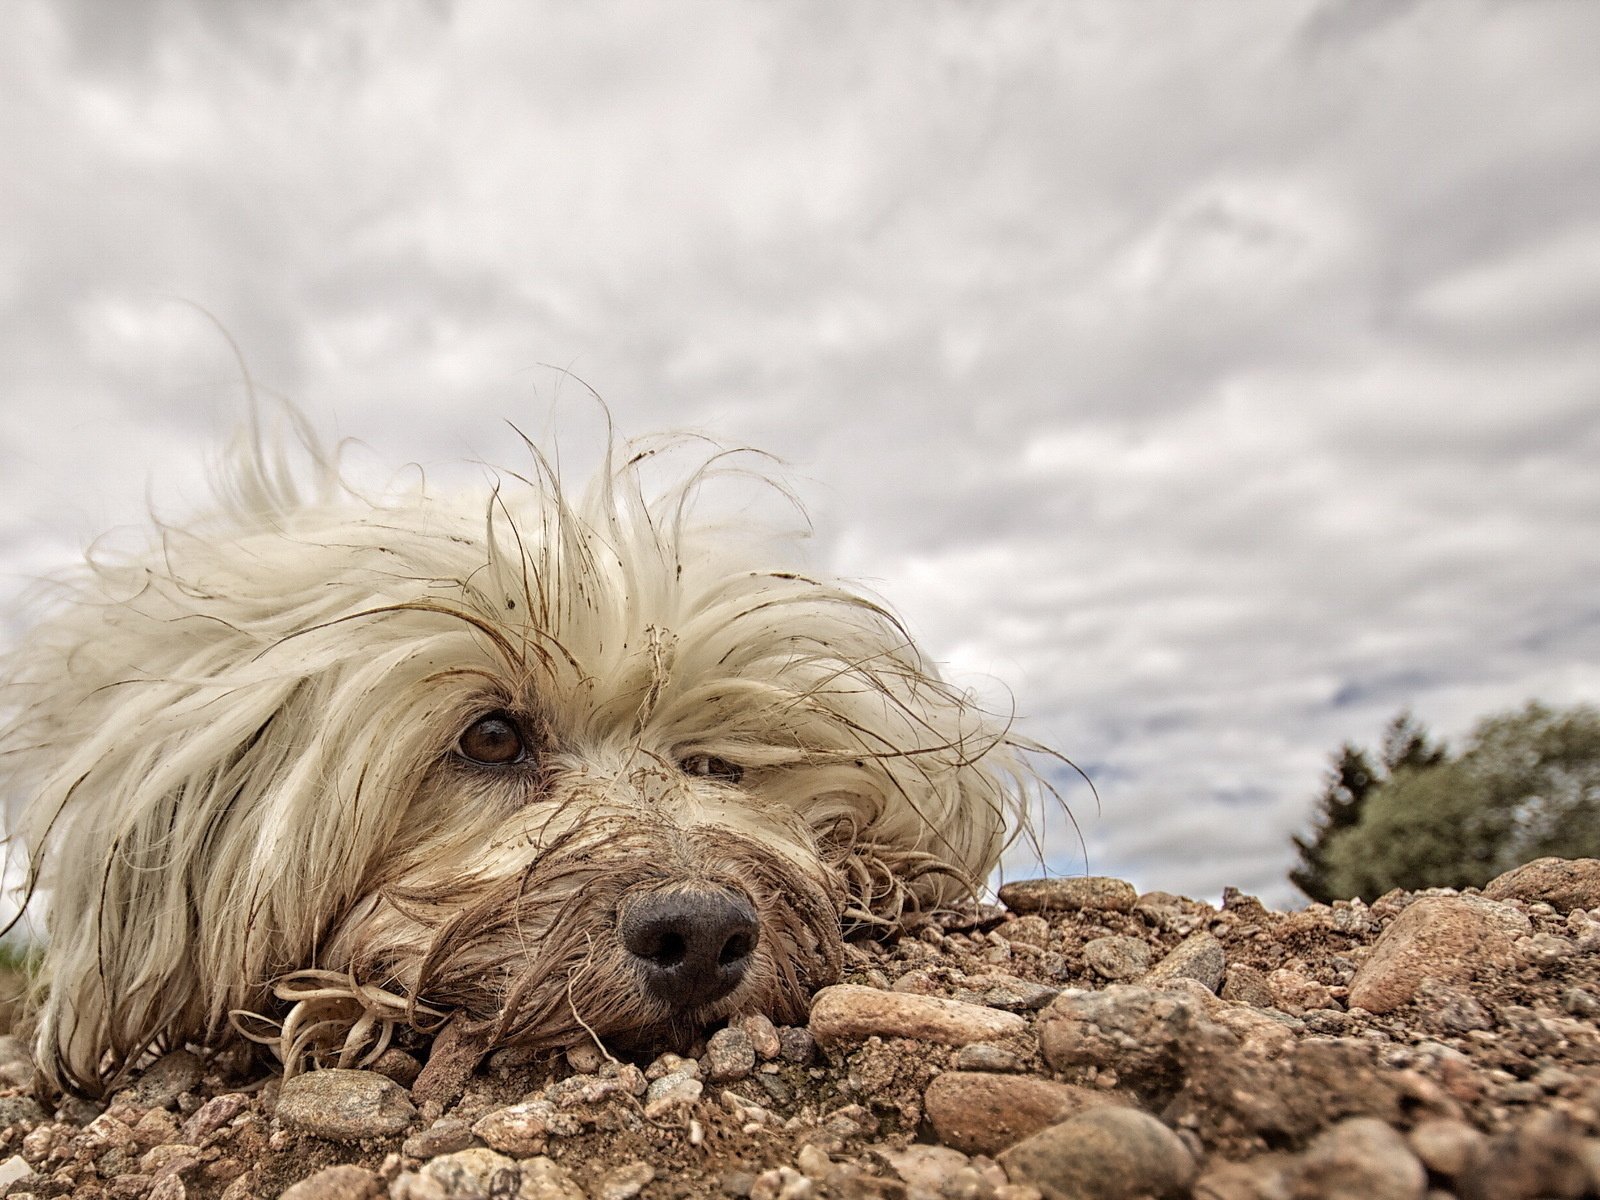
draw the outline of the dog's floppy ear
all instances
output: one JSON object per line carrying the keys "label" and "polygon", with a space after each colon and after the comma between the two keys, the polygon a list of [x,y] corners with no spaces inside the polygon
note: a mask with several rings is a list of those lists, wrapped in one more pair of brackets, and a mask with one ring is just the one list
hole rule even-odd
{"label": "dog's floppy ear", "polygon": [[[382,840],[382,806],[355,804],[332,820],[333,779],[317,746],[337,733],[318,711],[331,702],[339,650],[332,636],[286,647],[281,631],[316,622],[319,602],[334,620],[314,546],[296,543],[333,487],[332,462],[313,448],[311,493],[292,484],[289,457],[248,435],[223,479],[224,501],[217,515],[186,529],[162,528],[160,544],[124,556],[101,550],[51,597],[54,603],[6,664],[2,700],[10,722],[0,732],[0,779],[9,809],[8,828],[28,849],[27,894],[45,897],[48,941],[36,1057],[55,1083],[96,1093],[148,1048],[217,1030],[232,1007],[252,1001],[251,982],[314,942],[319,930],[303,927],[308,908],[326,912],[341,900],[326,865],[344,851],[343,873],[359,865],[361,846]],[[317,888],[326,890],[326,906],[284,903]]]}
{"label": "dog's floppy ear", "polygon": [[[1029,827],[1029,810],[1040,792],[1049,790],[1028,759],[1040,748],[1010,732],[1005,724],[980,708],[974,698],[949,686],[911,653],[907,661],[919,663],[913,683],[901,674],[898,687],[881,702],[882,720],[894,731],[881,736],[898,740],[892,749],[856,759],[853,785],[835,800],[851,807],[840,827],[848,835],[838,839],[855,904],[850,916],[863,923],[894,924],[914,913],[932,911],[980,893],[1009,841]],[[858,729],[861,717],[851,713],[847,718]]]}
{"label": "dog's floppy ear", "polygon": [[[235,976],[248,956],[244,943],[248,921],[268,915],[218,911],[238,905],[244,897],[217,901],[250,872],[247,826],[257,821],[263,799],[251,787],[291,752],[280,735],[294,695],[286,685],[182,684],[159,670],[151,679],[150,646],[121,673],[108,657],[123,640],[88,626],[78,647],[68,644],[64,620],[44,633],[56,642],[58,675],[29,713],[27,744],[19,753],[22,783],[33,790],[20,830],[31,849],[29,886],[46,894],[48,943],[36,1058],[55,1083],[96,1093],[164,1034],[201,1034],[242,997],[208,994],[203,983],[225,962]],[[46,660],[34,647],[33,662]]]}
{"label": "dog's floppy ear", "polygon": [[742,573],[714,591],[679,631],[679,666],[691,675],[700,668],[709,683],[678,698],[659,715],[663,723],[703,724],[717,713],[719,744],[732,759],[776,768],[762,781],[762,791],[799,814],[818,838],[820,851],[844,876],[852,896],[851,919],[892,925],[906,914],[933,909],[981,890],[1009,839],[1027,828],[1031,806],[1050,787],[1029,761],[1041,748],[1012,732],[1007,722],[983,710],[973,696],[948,684],[918,650],[904,627],[887,607],[857,587],[785,571]]}

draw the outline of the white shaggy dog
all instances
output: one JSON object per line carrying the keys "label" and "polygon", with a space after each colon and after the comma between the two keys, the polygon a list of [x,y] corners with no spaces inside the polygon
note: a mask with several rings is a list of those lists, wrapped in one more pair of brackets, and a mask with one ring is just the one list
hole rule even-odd
{"label": "white shaggy dog", "polygon": [[650,495],[644,464],[701,443],[680,439],[616,448],[580,500],[564,496],[545,460],[465,501],[427,491],[365,498],[341,480],[337,462],[307,439],[307,453],[249,436],[232,458],[218,511],[182,527],[161,526],[142,553],[91,556],[14,655],[7,670],[0,780],[28,858],[28,889],[49,895],[36,1058],[55,1085],[103,1093],[154,1050],[243,1038],[270,1043],[288,1068],[368,1062],[392,1040],[453,1022],[479,1044],[646,1046],[682,1040],[710,1022],[748,1011],[801,1020],[811,991],[839,976],[842,927],[888,925],[981,885],[1039,785],[1023,742],[940,679],[887,609],[842,584],[797,573],[759,531],[703,519],[695,502],[702,483],[731,469],[726,452],[706,450],[677,485]]}

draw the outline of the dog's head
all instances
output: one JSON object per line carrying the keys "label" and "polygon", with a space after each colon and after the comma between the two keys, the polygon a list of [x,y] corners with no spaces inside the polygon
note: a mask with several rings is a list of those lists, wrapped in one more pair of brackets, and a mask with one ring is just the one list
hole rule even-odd
{"label": "dog's head", "polygon": [[987,876],[1036,783],[1016,738],[938,677],[888,610],[854,589],[791,569],[775,540],[698,516],[696,491],[726,463],[710,452],[673,486],[652,494],[641,476],[661,445],[616,452],[580,501],[567,499],[544,466],[461,502],[416,489],[399,498],[358,498],[323,454],[314,487],[292,486],[273,452],[248,442],[221,510],[184,528],[164,527],[149,552],[93,559],[11,662],[3,769],[34,884],[48,893],[45,981],[38,1036],[40,1064],[57,1083],[98,1091],[152,1047],[269,1034],[287,1061],[361,1061],[396,1027],[470,1021],[490,1044],[651,1043],[745,1010],[799,1020],[810,992],[839,974],[842,925],[894,922],[970,891]]}

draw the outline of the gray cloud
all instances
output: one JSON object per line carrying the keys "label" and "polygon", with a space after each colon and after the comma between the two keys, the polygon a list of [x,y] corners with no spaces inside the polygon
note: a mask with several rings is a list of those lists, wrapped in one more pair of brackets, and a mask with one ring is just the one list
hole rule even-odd
{"label": "gray cloud", "polygon": [[[1336,3],[782,6],[203,4],[190,0],[122,7],[30,0],[0,54],[0,143],[11,169],[1,200],[0,558],[8,581],[61,564],[106,526],[140,520],[147,490],[173,510],[204,496],[204,464],[239,412],[237,369],[201,305],[239,340],[260,383],[297,399],[324,431],[362,438],[373,472],[416,460],[441,480],[480,480],[460,459],[520,460],[504,421],[591,445],[601,422],[579,379],[597,388],[624,431],[689,426],[770,449],[791,464],[815,518],[817,558],[881,589],[953,670],[1101,779],[1103,811],[1066,780],[1094,870],[1127,873],[1143,886],[1214,894],[1229,882],[1286,900],[1287,834],[1304,820],[1324,757],[1344,738],[1370,739],[1402,703],[1451,734],[1532,694],[1560,702],[1599,694],[1600,356],[1591,344],[1600,304],[1600,87],[1591,68],[1600,10],[1583,4]],[[1052,863],[1084,865],[1070,826],[1057,820],[1045,834]]]}

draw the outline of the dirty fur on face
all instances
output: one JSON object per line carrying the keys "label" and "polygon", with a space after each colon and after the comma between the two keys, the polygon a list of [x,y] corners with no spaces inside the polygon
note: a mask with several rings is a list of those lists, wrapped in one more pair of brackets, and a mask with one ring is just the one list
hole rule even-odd
{"label": "dirty fur on face", "polygon": [[496,474],[477,497],[438,494],[423,483],[377,495],[360,492],[312,437],[242,435],[219,482],[216,510],[182,525],[162,524],[130,551],[98,550],[51,589],[4,673],[0,777],[30,896],[43,903],[47,939],[37,1012],[37,1062],[54,1085],[101,1094],[152,1053],[187,1043],[262,1042],[288,1071],[369,1063],[398,1036],[458,1022],[484,1045],[638,1047],[677,1045],[710,1023],[752,1011],[800,1021],[811,991],[839,977],[843,932],[890,927],[979,887],[1041,788],[1022,739],[941,678],[886,607],[855,588],[795,569],[793,538],[712,509],[701,494],[713,480],[778,489],[737,455],[686,437],[615,446],[576,499],[531,446],[527,471]]}

